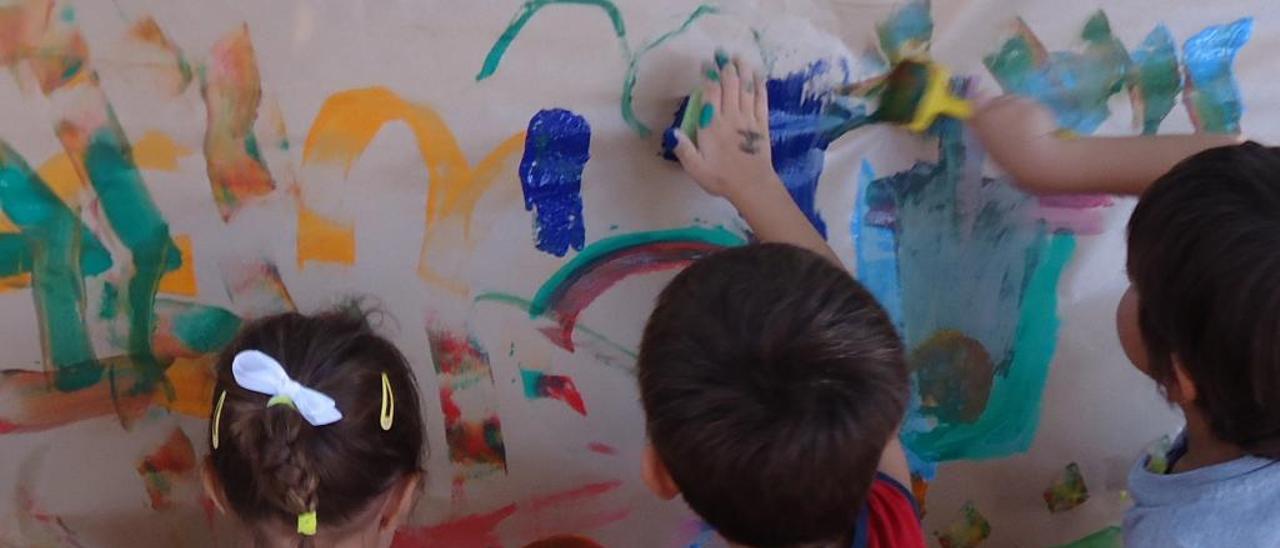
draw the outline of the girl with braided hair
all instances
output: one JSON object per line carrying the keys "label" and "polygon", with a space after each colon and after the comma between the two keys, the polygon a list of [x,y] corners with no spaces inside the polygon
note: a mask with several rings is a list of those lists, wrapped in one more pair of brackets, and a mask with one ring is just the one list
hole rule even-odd
{"label": "girl with braided hair", "polygon": [[255,546],[389,547],[396,530],[412,509],[423,474],[424,431],[415,379],[405,357],[370,325],[367,314],[355,306],[346,306],[312,316],[290,313],[264,318],[247,325],[219,357],[210,428],[210,452],[202,471],[205,488],[218,509],[240,521]]}

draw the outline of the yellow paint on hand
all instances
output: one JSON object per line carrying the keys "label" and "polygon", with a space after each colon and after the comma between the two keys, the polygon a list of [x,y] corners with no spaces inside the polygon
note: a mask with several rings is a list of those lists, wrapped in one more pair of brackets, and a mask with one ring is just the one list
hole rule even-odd
{"label": "yellow paint on hand", "polygon": [[174,235],[173,240],[180,252],[181,260],[181,266],[177,269],[164,274],[159,283],[158,292],[193,297],[198,295],[198,287],[195,266],[193,258],[193,245],[190,235]]}
{"label": "yellow paint on hand", "polygon": [[176,413],[208,420],[212,409],[212,397],[216,381],[214,370],[214,354],[196,358],[176,358],[165,372],[166,379],[172,388],[174,397],[170,399],[164,390],[156,390],[153,403]]}
{"label": "yellow paint on hand", "polygon": [[336,263],[346,265],[354,265],[356,256],[356,244],[353,223],[344,223],[331,220],[307,207],[303,200],[298,198],[297,232],[297,263],[300,270],[306,263],[311,261]]}
{"label": "yellow paint on hand", "polygon": [[471,217],[479,200],[494,184],[513,156],[522,149],[525,136],[523,132],[515,134],[502,142],[472,169],[449,127],[436,112],[427,106],[410,103],[386,87],[371,87],[340,92],[330,96],[321,107],[311,127],[304,145],[303,162],[341,164],[346,174],[385,124],[398,121],[407,124],[416,138],[420,155],[428,170],[429,183],[425,217],[425,234],[419,262],[419,275],[425,280],[464,295],[468,290],[465,283],[442,276],[429,267],[427,257],[435,244],[436,228],[443,220],[456,217],[462,224],[465,243],[469,245]]}
{"label": "yellow paint on hand", "polygon": [[175,142],[172,137],[162,132],[152,130],[147,132],[132,145],[134,162],[141,169],[145,169],[174,172],[179,171],[179,160],[193,154],[193,150],[183,147]]}

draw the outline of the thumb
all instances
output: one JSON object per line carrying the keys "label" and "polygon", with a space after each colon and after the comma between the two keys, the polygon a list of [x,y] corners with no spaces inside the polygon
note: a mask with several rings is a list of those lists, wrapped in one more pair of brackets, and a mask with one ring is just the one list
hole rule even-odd
{"label": "thumb", "polygon": [[689,136],[685,134],[682,130],[673,128],[672,130],[677,142],[673,152],[685,170],[696,179],[701,179],[701,175],[706,171],[704,159],[701,153],[694,144]]}

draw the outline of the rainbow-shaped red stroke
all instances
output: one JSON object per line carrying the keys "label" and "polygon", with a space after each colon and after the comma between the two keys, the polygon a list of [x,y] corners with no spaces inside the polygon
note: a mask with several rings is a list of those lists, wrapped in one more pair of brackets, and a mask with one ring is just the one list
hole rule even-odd
{"label": "rainbow-shaped red stroke", "polygon": [[574,351],[572,335],[579,314],[597,298],[621,280],[633,275],[683,267],[700,258],[722,249],[745,244],[744,239],[723,228],[690,227],[686,228],[633,233],[607,238],[591,244],[554,274],[536,293],[529,308],[530,317],[551,316],[560,325],[541,331],[555,344],[569,351]]}

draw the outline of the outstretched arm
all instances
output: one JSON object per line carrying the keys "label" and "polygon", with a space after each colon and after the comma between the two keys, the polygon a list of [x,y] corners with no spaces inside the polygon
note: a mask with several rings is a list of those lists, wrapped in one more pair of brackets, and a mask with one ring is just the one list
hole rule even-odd
{"label": "outstretched arm", "polygon": [[810,250],[840,264],[837,256],[796,205],[772,166],[767,91],[760,76],[744,69],[737,59],[718,70],[718,79],[708,81],[703,88],[704,110],[711,111],[700,116],[697,146],[689,136],[677,130],[675,153],[686,171],[709,194],[726,198],[734,205],[760,241],[786,243]]}
{"label": "outstretched arm", "polygon": [[991,156],[1024,190],[1039,194],[1101,193],[1137,195],[1141,193],[1153,182],[1185,158],[1207,149],[1243,143],[1240,135],[1205,134],[1125,137],[1063,137],[1057,134],[1057,125],[1049,110],[1029,99],[1008,95],[994,99],[979,107],[970,123]]}

